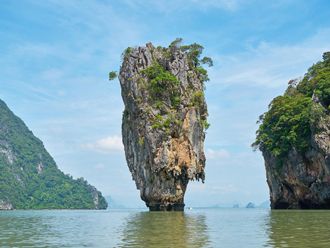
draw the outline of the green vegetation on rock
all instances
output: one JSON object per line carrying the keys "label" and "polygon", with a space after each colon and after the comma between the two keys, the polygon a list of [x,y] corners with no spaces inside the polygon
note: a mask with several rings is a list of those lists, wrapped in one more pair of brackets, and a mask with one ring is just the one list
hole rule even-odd
{"label": "green vegetation on rock", "polygon": [[309,69],[302,81],[297,87],[297,91],[309,97],[312,97],[314,93],[314,95],[319,98],[320,102],[329,110],[330,100],[330,52],[323,53],[323,61],[318,62]]}
{"label": "green vegetation on rock", "polygon": [[42,142],[37,138],[33,134],[26,126],[23,121],[13,114],[6,105],[5,103],[0,100],[0,200],[10,203],[16,209],[103,209],[107,207],[107,204],[100,192],[90,185],[82,178],[75,180],[70,176],[65,174],[58,169],[53,159],[48,153],[44,147]]}
{"label": "green vegetation on rock", "polygon": [[109,79],[110,81],[115,79],[116,77],[117,79],[117,73],[115,71],[111,71],[110,73],[109,71]]}
{"label": "green vegetation on rock", "polygon": [[179,94],[179,82],[177,78],[171,73],[163,68],[159,63],[155,62],[155,63],[142,71],[142,74],[146,76],[149,80],[148,88],[151,94],[151,99],[163,99],[169,97],[174,108],[180,103],[178,103],[179,99],[178,100]]}
{"label": "green vegetation on rock", "polygon": [[187,55],[190,69],[191,67],[196,72],[200,79],[204,82],[209,80],[207,70],[202,67],[203,64],[205,64],[209,66],[209,67],[213,66],[213,60],[209,57],[205,57],[201,58],[202,52],[203,54],[204,47],[199,44],[195,43],[188,45],[181,45],[182,41],[181,37],[176,39],[176,40],[172,42],[167,50],[173,50],[177,49],[183,52]]}
{"label": "green vegetation on rock", "polygon": [[194,91],[191,101],[192,105],[196,107],[200,107],[203,104],[204,100],[204,93],[201,91],[196,91],[195,93]]}
{"label": "green vegetation on rock", "polygon": [[122,54],[122,59],[123,59],[130,54],[133,48],[131,47],[127,47]]}
{"label": "green vegetation on rock", "polygon": [[317,130],[317,124],[323,114],[329,114],[330,94],[330,52],[323,54],[323,60],[317,63],[311,67],[300,82],[295,86],[296,81],[290,81],[289,86],[284,95],[275,98],[269,106],[269,110],[260,117],[259,121],[260,125],[257,134],[256,140],[253,144],[254,147],[269,152],[275,157],[281,159],[285,157],[291,149],[295,149],[299,152],[303,153],[309,148],[312,132]]}
{"label": "green vegetation on rock", "polygon": [[[181,45],[182,41],[182,38],[178,38],[170,44],[169,47],[157,47],[156,51],[161,53],[164,60],[158,61],[160,60],[155,59],[152,65],[141,71],[141,74],[146,78],[139,78],[139,87],[148,90],[151,104],[152,106],[161,111],[162,115],[158,116],[155,116],[152,127],[167,130],[167,132],[182,122],[181,118],[172,111],[179,108],[182,104],[182,94],[190,95],[190,102],[188,106],[192,106],[198,109],[202,108],[205,100],[203,91],[198,89],[190,88],[188,92],[181,92],[180,83],[177,77],[171,73],[166,64],[173,59],[176,52],[180,52],[186,56],[190,71],[194,74],[192,77],[198,78],[202,83],[209,80],[207,70],[202,67],[203,63],[209,66],[213,66],[212,58],[206,57],[200,58],[203,51],[203,47],[196,43],[189,45]],[[203,116],[200,121],[202,127],[206,130],[210,125],[207,121],[205,116]]]}

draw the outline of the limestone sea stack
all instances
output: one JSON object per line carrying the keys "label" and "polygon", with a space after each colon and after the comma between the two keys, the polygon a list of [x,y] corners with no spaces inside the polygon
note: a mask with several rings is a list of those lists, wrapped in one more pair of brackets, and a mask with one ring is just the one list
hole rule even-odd
{"label": "limestone sea stack", "polygon": [[127,163],[137,188],[140,192],[141,198],[152,211],[182,211],[184,207],[184,197],[189,180],[200,180],[204,182],[205,176],[204,170],[205,166],[204,144],[205,132],[209,125],[207,121],[208,114],[204,96],[204,82],[208,80],[207,73],[202,64],[212,65],[212,60],[207,57],[200,59],[203,47],[197,44],[186,46],[181,46],[181,39],[177,39],[168,47],[154,47],[150,42],[145,46],[133,48],[127,48],[123,54],[123,62],[120,70],[119,77],[125,109],[123,113],[122,124],[122,136]]}
{"label": "limestone sea stack", "polygon": [[330,53],[328,52],[323,54],[323,60],[312,66],[301,80],[293,80],[289,82],[289,86],[284,95],[275,98],[271,103],[269,107],[269,111],[260,117],[261,124],[257,132],[257,138],[254,146],[262,151],[265,162],[267,180],[270,190],[271,207],[274,209],[330,209]]}

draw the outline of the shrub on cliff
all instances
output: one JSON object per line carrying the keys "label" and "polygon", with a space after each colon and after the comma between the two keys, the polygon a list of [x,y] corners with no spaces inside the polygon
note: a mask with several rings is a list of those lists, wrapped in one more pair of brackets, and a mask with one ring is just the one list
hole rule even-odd
{"label": "shrub on cliff", "polygon": [[157,62],[142,71],[142,74],[146,76],[151,82],[148,84],[152,99],[161,99],[169,97],[171,101],[172,107],[176,107],[180,104],[179,93],[180,95],[179,88],[179,82],[177,78],[173,74],[166,70]]}

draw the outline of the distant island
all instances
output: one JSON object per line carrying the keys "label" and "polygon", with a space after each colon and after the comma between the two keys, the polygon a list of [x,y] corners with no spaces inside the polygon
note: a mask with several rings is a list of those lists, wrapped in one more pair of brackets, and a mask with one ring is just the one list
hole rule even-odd
{"label": "distant island", "polygon": [[284,95],[276,97],[269,105],[269,110],[260,117],[256,140],[253,146],[257,149],[261,149],[265,162],[267,176],[267,180],[270,190],[271,207],[275,209],[330,209],[330,52],[323,53],[323,60],[310,67],[304,77],[300,80],[291,80],[287,89]]}
{"label": "distant island", "polygon": [[107,202],[100,192],[94,187],[90,185],[82,177],[76,180],[60,171],[53,159],[46,150],[42,142],[34,136],[21,119],[14,115],[4,102],[0,99],[0,210],[23,209],[107,209]]}

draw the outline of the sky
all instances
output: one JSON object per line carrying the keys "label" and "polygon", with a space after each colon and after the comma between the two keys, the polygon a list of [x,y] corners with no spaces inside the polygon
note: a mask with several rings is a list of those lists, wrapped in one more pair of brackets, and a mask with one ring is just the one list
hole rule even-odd
{"label": "sky", "polygon": [[109,0],[79,0],[0,0],[0,98],[23,120],[36,136],[40,138],[60,169],[76,178],[83,177],[96,187],[105,195],[110,195],[117,202],[129,207],[144,207],[127,167],[121,139],[121,120],[123,105],[118,80],[108,82],[108,72],[119,69],[121,62],[121,54],[126,47],[142,46],[149,42],[158,45],[166,46],[176,38],[181,37],[187,45],[196,42],[204,46],[204,55],[213,58],[214,65],[209,71],[210,80],[206,85],[206,98],[211,126],[207,131],[205,143],[206,161],[206,182],[189,182],[185,200],[187,206],[210,206],[214,205],[229,206],[238,203],[243,206],[249,202],[261,203],[269,199],[263,159],[260,152],[254,152],[250,145],[254,140],[258,117],[267,110],[268,105],[273,98],[283,93],[290,79],[301,77],[311,65],[321,59],[323,52],[330,50],[330,2],[326,0],[282,0],[274,1],[252,0],[157,0]]}

